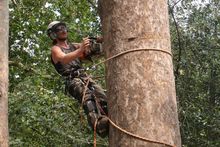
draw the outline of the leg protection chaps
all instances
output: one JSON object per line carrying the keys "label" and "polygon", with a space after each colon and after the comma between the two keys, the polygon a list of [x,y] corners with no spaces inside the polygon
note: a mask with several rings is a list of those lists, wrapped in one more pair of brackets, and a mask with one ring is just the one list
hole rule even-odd
{"label": "leg protection chaps", "polygon": [[94,126],[97,119],[97,123],[96,130],[98,135],[102,137],[104,137],[108,135],[109,127],[109,123],[107,118],[101,116],[106,115],[107,115],[107,102],[103,99],[106,98],[106,97],[103,90],[92,81],[89,83],[89,87],[86,88],[86,92],[85,89],[85,81],[83,81],[83,79],[78,78],[74,78],[70,83],[69,81],[70,85],[68,87],[68,91],[70,95],[77,99],[81,104],[82,102],[82,98],[84,91],[85,93],[85,95],[83,103],[83,107],[85,114],[86,112],[88,122],[91,128],[94,129]]}

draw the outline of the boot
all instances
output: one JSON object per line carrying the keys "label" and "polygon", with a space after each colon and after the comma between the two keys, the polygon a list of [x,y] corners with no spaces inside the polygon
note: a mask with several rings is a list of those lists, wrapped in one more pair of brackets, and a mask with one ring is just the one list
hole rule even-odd
{"label": "boot", "polygon": [[108,135],[109,131],[109,122],[107,118],[99,116],[98,115],[96,112],[90,112],[87,117],[88,121],[90,125],[90,127],[92,127],[94,131],[94,127],[96,120],[98,120],[96,126],[96,131],[99,136],[104,138],[105,137]]}
{"label": "boot", "polygon": [[96,130],[97,134],[101,137],[106,137],[108,135],[109,127],[109,122],[107,118],[101,116],[101,114],[99,114],[96,106],[95,102],[90,99],[85,102],[84,106],[83,106],[85,111],[87,115],[87,120],[91,128],[94,130],[94,126],[97,119],[98,120],[96,126]]}

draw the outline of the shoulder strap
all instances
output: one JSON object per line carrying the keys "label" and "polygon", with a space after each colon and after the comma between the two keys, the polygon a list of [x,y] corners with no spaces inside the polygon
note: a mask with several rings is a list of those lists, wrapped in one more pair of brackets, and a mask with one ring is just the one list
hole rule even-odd
{"label": "shoulder strap", "polygon": [[69,47],[71,51],[75,51],[76,49],[76,48],[73,44],[69,44]]}
{"label": "shoulder strap", "polygon": [[58,45],[54,45],[58,47],[64,52],[64,51],[63,47],[62,47]]}

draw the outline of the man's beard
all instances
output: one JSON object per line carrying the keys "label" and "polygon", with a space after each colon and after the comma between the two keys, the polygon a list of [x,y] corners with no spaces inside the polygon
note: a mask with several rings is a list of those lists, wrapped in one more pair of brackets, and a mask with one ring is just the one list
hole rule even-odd
{"label": "man's beard", "polygon": [[63,38],[58,38],[60,37],[56,38],[60,41],[66,41],[67,39],[67,37]]}

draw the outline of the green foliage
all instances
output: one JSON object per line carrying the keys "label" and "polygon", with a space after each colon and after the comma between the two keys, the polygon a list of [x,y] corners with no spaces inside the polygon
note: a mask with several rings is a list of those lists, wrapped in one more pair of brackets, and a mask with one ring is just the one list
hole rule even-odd
{"label": "green foliage", "polygon": [[[88,126],[84,113],[80,111],[80,106],[76,100],[64,94],[65,89],[63,80],[55,71],[50,62],[50,51],[51,41],[47,36],[46,32],[47,26],[51,21],[58,20],[64,21],[68,24],[70,32],[70,36],[69,40],[80,41],[84,35],[91,33],[95,35],[100,34],[99,19],[97,16],[96,12],[86,0],[64,1],[48,1],[40,0],[36,1],[24,0],[19,1],[12,1],[10,4],[10,60],[10,76],[9,105],[9,111],[10,145],[13,146],[80,146],[84,147],[93,146],[93,132]],[[107,139],[98,138],[97,145],[102,146],[107,146]],[[98,72],[103,75],[103,68]]]}
{"label": "green foliage", "polygon": [[[174,19],[171,19],[172,46],[175,56],[174,61],[175,65],[176,83],[177,94],[179,101],[179,110],[180,116],[182,141],[184,146],[196,146],[213,147],[220,146],[220,96],[218,83],[220,82],[220,65],[219,67],[220,59],[220,50],[219,33],[220,29],[219,22],[220,22],[218,10],[220,5],[219,1],[206,1],[200,2],[191,0],[189,1],[182,1],[182,3],[173,8],[173,13],[178,26],[174,26]],[[176,27],[179,29],[179,39]]]}
{"label": "green foliage", "polygon": [[[92,145],[93,141],[92,131],[87,127],[87,123],[84,115],[79,112],[79,105],[76,101],[69,98],[63,94],[63,91],[55,91],[47,86],[43,81],[51,82],[56,84],[52,76],[50,77],[30,77],[26,79],[21,84],[17,85],[15,91],[10,96],[10,109],[9,113],[10,133],[11,146],[65,146],[70,146],[74,145],[79,146],[85,146]],[[99,144],[105,145],[105,141],[100,139]],[[81,114],[84,118],[81,121]]]}

